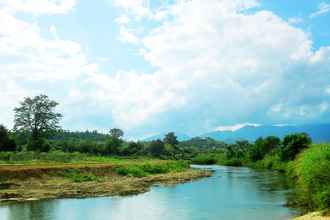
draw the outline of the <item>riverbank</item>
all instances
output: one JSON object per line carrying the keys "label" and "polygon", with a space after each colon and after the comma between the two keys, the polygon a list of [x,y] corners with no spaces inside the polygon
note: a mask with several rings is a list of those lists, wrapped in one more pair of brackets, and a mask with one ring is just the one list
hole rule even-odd
{"label": "riverbank", "polygon": [[36,200],[62,198],[74,198],[93,197],[123,195],[129,195],[141,193],[148,191],[153,184],[175,184],[189,181],[200,178],[212,176],[210,171],[191,169],[187,167],[181,167],[178,170],[178,162],[163,162],[157,161],[140,164],[139,162],[127,164],[84,164],[40,165],[0,165],[0,203],[16,202]]}
{"label": "riverbank", "polygon": [[330,220],[330,216],[321,216],[323,215],[319,212],[312,212],[314,213],[310,213],[306,215],[295,218],[294,220]]}

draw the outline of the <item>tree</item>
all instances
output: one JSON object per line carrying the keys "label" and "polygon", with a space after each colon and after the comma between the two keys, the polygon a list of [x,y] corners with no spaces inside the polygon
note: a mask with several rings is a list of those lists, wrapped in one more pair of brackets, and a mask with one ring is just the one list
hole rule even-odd
{"label": "tree", "polygon": [[111,129],[109,133],[110,133],[110,137],[107,141],[106,144],[106,148],[107,154],[116,155],[118,155],[120,151],[120,148],[123,143],[123,140],[120,138],[123,137],[124,133],[121,129],[116,128],[112,128],[114,129]]}
{"label": "tree", "polygon": [[308,134],[304,133],[298,133],[294,134],[288,135],[284,137],[280,153],[281,159],[285,161],[294,160],[297,154],[301,152],[304,149],[308,148],[308,147],[312,142],[312,141]]}
{"label": "tree", "polygon": [[40,95],[33,98],[26,97],[24,101],[20,103],[20,107],[14,109],[15,114],[14,127],[15,131],[23,131],[27,132],[30,136],[30,142],[28,146],[30,146],[30,150],[41,150],[39,145],[44,143],[44,140],[39,140],[46,137],[46,135],[55,130],[59,129],[59,122],[62,117],[60,113],[55,112],[55,109],[58,105],[58,103],[54,101],[49,99],[47,95]]}
{"label": "tree", "polygon": [[266,156],[265,155],[269,153],[275,149],[277,149],[280,145],[281,140],[277,137],[273,136],[270,136],[265,138],[259,138],[256,140],[254,145],[248,150],[249,157],[254,162],[262,159]]}
{"label": "tree", "polygon": [[149,150],[151,155],[157,157],[159,157],[164,154],[165,150],[165,146],[163,141],[159,140],[155,140],[150,143]]}
{"label": "tree", "polygon": [[178,142],[177,137],[174,132],[171,132],[167,134],[166,135],[163,141],[164,141],[165,144],[168,144],[173,146],[173,147],[179,144],[179,140]]}
{"label": "tree", "polygon": [[126,156],[137,155],[141,153],[144,147],[143,143],[139,142],[129,142],[127,147],[123,149],[121,153],[122,153],[122,155]]}
{"label": "tree", "polygon": [[14,140],[9,137],[8,130],[2,125],[0,125],[0,151],[15,151],[16,149],[16,144]]}
{"label": "tree", "polygon": [[114,128],[109,131],[111,132],[109,132],[111,137],[117,139],[119,139],[124,136],[124,132],[120,129],[116,128]]}

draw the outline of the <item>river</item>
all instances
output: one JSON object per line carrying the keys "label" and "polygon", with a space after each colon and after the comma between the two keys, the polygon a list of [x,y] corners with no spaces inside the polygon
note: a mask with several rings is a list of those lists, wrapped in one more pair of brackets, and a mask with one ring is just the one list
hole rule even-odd
{"label": "river", "polygon": [[278,173],[270,172],[260,172],[252,170],[248,168],[239,168],[220,166],[203,166],[203,168],[213,169],[215,171],[212,177],[173,186],[153,186],[150,192],[134,196],[79,199],[64,199],[30,202],[14,204],[6,206],[0,206],[0,220],[6,220],[122,220],[287,220],[292,218],[297,212],[284,206],[288,192],[286,181],[284,176]]}

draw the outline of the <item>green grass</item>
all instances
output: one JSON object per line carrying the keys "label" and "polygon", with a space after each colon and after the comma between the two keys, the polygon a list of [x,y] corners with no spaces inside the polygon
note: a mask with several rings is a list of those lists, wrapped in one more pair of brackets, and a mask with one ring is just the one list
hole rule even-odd
{"label": "green grass", "polygon": [[63,172],[63,176],[68,179],[75,183],[90,182],[98,181],[99,179],[98,177],[91,173],[83,173],[78,170],[67,170]]}
{"label": "green grass", "polygon": [[124,158],[105,156],[93,156],[76,152],[74,153],[68,153],[60,151],[53,151],[46,153],[42,153],[30,151],[24,151],[22,152],[0,152],[0,164],[25,164],[29,165],[34,164],[46,164],[48,163],[53,164],[60,163],[58,164],[67,163],[100,163],[123,164],[134,164],[142,162],[147,162],[149,161],[162,163],[162,160],[159,160],[151,158]]}
{"label": "green grass", "polygon": [[186,162],[182,161],[168,161],[170,162],[160,163],[147,163],[131,165],[121,166],[117,168],[116,169],[116,173],[123,176],[139,177],[143,177],[154,174],[162,174],[172,172],[180,172],[186,170],[189,166],[190,165]]}
{"label": "green grass", "polygon": [[317,145],[313,145],[309,148],[300,154],[295,161],[290,163],[289,169],[289,173],[295,183],[298,201],[300,203],[305,206],[309,210],[315,210],[330,209],[330,144],[319,144]]}

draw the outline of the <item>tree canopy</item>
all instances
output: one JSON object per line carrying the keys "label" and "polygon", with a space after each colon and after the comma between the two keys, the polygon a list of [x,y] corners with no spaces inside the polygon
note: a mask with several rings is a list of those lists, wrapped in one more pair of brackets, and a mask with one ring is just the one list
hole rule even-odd
{"label": "tree canopy", "polygon": [[174,132],[168,132],[170,133],[166,134],[164,140],[163,140],[165,144],[169,144],[173,146],[175,146],[179,144],[179,140],[178,142],[177,137]]}
{"label": "tree canopy", "polygon": [[27,131],[31,133],[33,137],[39,137],[45,134],[50,131],[55,130],[59,128],[59,122],[62,117],[60,113],[55,112],[55,109],[58,103],[54,101],[49,99],[47,95],[40,95],[33,98],[28,97],[23,100],[20,104],[20,106],[14,109],[15,114],[14,125],[14,130],[22,130]]}

